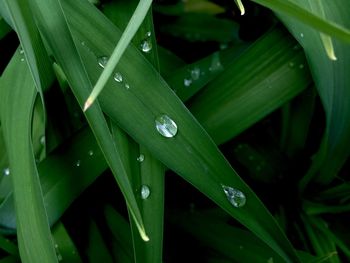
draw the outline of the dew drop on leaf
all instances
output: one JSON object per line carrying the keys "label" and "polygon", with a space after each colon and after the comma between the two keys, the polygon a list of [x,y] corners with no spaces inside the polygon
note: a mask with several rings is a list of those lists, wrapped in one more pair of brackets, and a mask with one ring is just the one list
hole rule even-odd
{"label": "dew drop on leaf", "polygon": [[114,76],[114,80],[117,82],[122,82],[123,80],[123,79],[122,75],[118,72],[116,72]]}
{"label": "dew drop on leaf", "polygon": [[245,194],[241,191],[232,187],[222,185],[223,190],[227,198],[232,205],[233,206],[238,208],[244,206],[246,202],[246,198]]}
{"label": "dew drop on leaf", "polygon": [[159,134],[161,134],[163,137],[170,138],[174,137],[177,133],[177,131],[178,129],[176,124],[169,116],[165,115],[161,115],[155,119],[156,128]]}
{"label": "dew drop on leaf", "polygon": [[102,57],[98,57],[98,64],[101,68],[105,68],[106,64],[107,65],[109,58],[106,56],[100,56]]}
{"label": "dew drop on leaf", "polygon": [[137,161],[139,162],[143,162],[145,158],[146,157],[142,154],[140,154],[138,158],[137,156]]}
{"label": "dew drop on leaf", "polygon": [[146,185],[142,185],[141,190],[141,197],[143,200],[147,199],[150,195],[150,190],[148,186]]}

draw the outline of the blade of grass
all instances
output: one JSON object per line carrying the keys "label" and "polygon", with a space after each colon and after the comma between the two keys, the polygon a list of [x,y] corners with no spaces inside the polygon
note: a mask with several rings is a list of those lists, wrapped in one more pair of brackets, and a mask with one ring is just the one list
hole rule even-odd
{"label": "blade of grass", "polygon": [[[62,68],[71,86],[71,88],[79,103],[83,104],[92,85],[89,78],[86,73],[85,69],[80,56],[73,41],[61,4],[58,0],[50,0],[43,2],[36,0],[30,0],[37,19],[40,30],[50,47],[58,63]],[[147,241],[150,239],[145,232],[140,212],[134,194],[117,150],[114,144],[106,121],[98,103],[86,114],[87,119],[103,152],[108,163],[123,194],[141,235],[143,240]]]}
{"label": "blade of grass", "polygon": [[303,53],[289,35],[277,28],[265,35],[244,52],[235,62],[227,66],[223,72],[206,86],[201,92],[192,99],[190,107],[191,111],[218,145],[229,140],[298,94],[311,83],[311,78],[306,66],[306,62]]}
{"label": "blade of grass", "polygon": [[294,2],[299,1],[299,3],[302,1],[296,0],[251,0],[274,11],[294,19],[294,21],[299,21],[320,31],[328,35],[336,38],[346,43],[350,43],[350,31],[346,28],[339,24],[332,22],[312,13],[306,9],[303,8]]}
{"label": "blade of grass", "polygon": [[[350,81],[350,77],[346,72],[350,64],[350,57],[349,44],[334,38],[333,43],[334,49],[338,59],[337,61],[330,60],[325,52],[323,43],[318,31],[288,17],[288,15],[278,14],[279,16],[294,36],[301,44],[305,51],[313,78],[325,110],[327,124],[322,144],[314,159],[313,163],[308,173],[300,183],[300,190],[303,191],[309,182],[313,179],[322,184],[327,184],[334,179],[350,154],[350,149],[346,146],[350,144],[350,123],[346,120],[350,119],[350,107],[347,99],[350,95],[350,89],[348,88]],[[350,27],[350,19],[348,15],[350,9],[347,1],[337,0],[335,1],[322,1],[323,9],[328,20],[333,21],[346,27]],[[304,1],[294,0],[295,4],[306,10],[317,12],[311,8],[309,1]],[[323,15],[318,12],[316,15]]]}
{"label": "blade of grass", "polygon": [[97,81],[92,91],[84,105],[84,111],[86,111],[92,104],[104,87],[112,74],[115,68],[123,54],[125,50],[129,44],[139,28],[152,4],[152,0],[144,0],[140,1],[128,24],[112,54],[101,75]]}
{"label": "blade of grass", "polygon": [[52,240],[43,200],[38,174],[35,164],[35,157],[33,151],[33,146],[31,140],[31,133],[32,113],[37,92],[28,68],[26,64],[22,61],[19,50],[14,56],[5,71],[1,79],[1,97],[2,101],[0,111],[6,146],[8,150],[15,198],[16,212],[17,230],[20,254],[23,262],[58,262],[55,252]]}
{"label": "blade of grass", "polygon": [[[157,73],[145,59],[133,46],[129,46],[118,64],[123,66],[116,69],[123,75],[124,83],[112,80],[108,83],[99,98],[107,115],[139,143],[146,146],[153,155],[196,187],[276,250],[288,262],[300,262],[294,250],[270,214],[253,192],[237,175],[202,128]],[[83,2],[68,1],[63,5],[74,34],[79,42],[84,41],[85,46],[77,45],[80,50],[87,69],[91,78],[96,80],[99,76],[97,71],[96,54],[110,54],[114,47],[114,41],[120,36],[120,32],[103,16],[95,9]],[[156,130],[155,118],[167,113],[176,123],[179,128],[175,138],[164,138]],[[238,209],[232,206],[223,190],[222,185],[229,185],[237,188],[244,192],[248,200],[244,207]],[[89,27],[89,34],[93,35],[95,39],[103,39],[103,41],[91,41],[87,35],[85,28],[91,19],[95,23]],[[125,83],[129,84],[129,89],[125,88]],[[136,75],[143,78],[135,78]]]}

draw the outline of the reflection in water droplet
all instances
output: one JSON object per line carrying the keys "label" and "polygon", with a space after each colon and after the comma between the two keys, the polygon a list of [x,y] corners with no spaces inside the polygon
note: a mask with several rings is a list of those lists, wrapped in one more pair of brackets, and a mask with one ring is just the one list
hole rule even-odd
{"label": "reflection in water droplet", "polygon": [[233,206],[238,208],[244,206],[246,202],[246,197],[243,192],[242,192],[239,190],[228,186],[222,185],[222,187],[227,198]]}
{"label": "reflection in water droplet", "polygon": [[88,153],[89,156],[93,156],[94,154],[93,150],[89,150]]}
{"label": "reflection in water droplet", "polygon": [[9,168],[5,168],[3,171],[3,175],[5,176],[9,176],[10,174],[10,169]]}
{"label": "reflection in water droplet", "polygon": [[44,135],[40,137],[40,144],[44,146],[46,142],[46,138]]}
{"label": "reflection in water droplet", "polygon": [[199,79],[201,71],[200,72],[200,68],[196,67],[192,69],[191,72],[191,76],[193,80],[195,80]]}
{"label": "reflection in water droplet", "polygon": [[145,200],[146,199],[150,196],[150,190],[148,186],[146,185],[142,185],[141,190],[141,198]]}
{"label": "reflection in water droplet", "polygon": [[148,39],[144,39],[141,43],[140,47],[143,52],[145,53],[149,53],[152,49],[152,44],[151,39],[147,38]]}
{"label": "reflection in water droplet", "polygon": [[184,86],[188,87],[192,84],[192,80],[190,79],[186,79],[185,77],[184,82]]}
{"label": "reflection in water droplet", "polygon": [[165,115],[161,115],[155,119],[156,128],[159,134],[160,134],[165,137],[169,138],[174,137],[177,133],[177,129],[178,131],[177,125],[169,116]]}
{"label": "reflection in water droplet", "polygon": [[106,64],[107,65],[109,58],[106,56],[102,56],[98,58],[98,63],[100,67],[105,68]]}
{"label": "reflection in water droplet", "polygon": [[139,162],[143,162],[145,158],[146,157],[142,154],[140,154],[138,158],[137,156],[137,161]]}
{"label": "reflection in water droplet", "polygon": [[122,82],[123,80],[123,79],[122,75],[118,72],[116,72],[114,76],[114,80],[118,82]]}
{"label": "reflection in water droplet", "polygon": [[78,159],[75,165],[78,167],[80,167],[81,163],[80,159],[79,161]]}

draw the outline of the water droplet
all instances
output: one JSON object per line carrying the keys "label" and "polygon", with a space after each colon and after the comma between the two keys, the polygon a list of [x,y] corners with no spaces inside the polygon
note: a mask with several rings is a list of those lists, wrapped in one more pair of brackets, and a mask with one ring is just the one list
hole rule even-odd
{"label": "water droplet", "polygon": [[3,175],[5,176],[9,176],[10,174],[10,169],[9,168],[5,168],[3,171]]}
{"label": "water droplet", "polygon": [[304,64],[300,64],[299,67],[299,69],[303,69],[304,68]]}
{"label": "water droplet", "polygon": [[58,254],[57,257],[58,261],[62,261],[63,259],[62,255],[60,254]]}
{"label": "water droplet", "polygon": [[237,189],[230,187],[222,185],[222,187],[227,198],[233,206],[238,208],[244,206],[246,202],[246,197],[244,194],[244,193]]}
{"label": "water droplet", "polygon": [[195,80],[199,79],[201,71],[200,72],[200,68],[196,67],[192,69],[191,72],[191,76],[193,80]]}
{"label": "water droplet", "polygon": [[149,30],[146,34],[146,37],[151,37],[151,32]]}
{"label": "water droplet", "polygon": [[88,153],[89,156],[93,156],[94,154],[93,150],[89,150]]}
{"label": "water droplet", "polygon": [[23,58],[21,58],[20,61],[23,62],[26,60]]}
{"label": "water droplet", "polygon": [[142,154],[140,154],[138,158],[137,156],[137,161],[139,162],[143,162],[145,158],[146,157]]}
{"label": "water droplet", "polygon": [[81,44],[83,46],[85,46],[86,45],[85,41],[82,41]]}
{"label": "water droplet", "polygon": [[100,67],[105,68],[106,64],[107,65],[109,58],[106,56],[102,56],[98,58],[98,63]]}
{"label": "water droplet", "polygon": [[221,70],[223,70],[223,67],[220,60],[220,56],[219,53],[215,53],[212,58],[211,65],[209,68],[209,71],[213,72]]}
{"label": "water droplet", "polygon": [[304,36],[304,34],[302,33],[300,33],[300,37],[303,38]]}
{"label": "water droplet", "polygon": [[81,163],[80,159],[79,161],[78,159],[75,164],[77,167],[80,167]]}
{"label": "water droplet", "polygon": [[190,79],[185,78],[184,81],[184,86],[188,87],[192,84],[192,80]]}
{"label": "water droplet", "polygon": [[146,199],[150,196],[150,190],[148,186],[146,185],[142,185],[141,190],[141,198],[145,200]]}
{"label": "water droplet", "polygon": [[44,146],[46,143],[46,139],[45,135],[42,135],[40,138],[40,144]]}
{"label": "water droplet", "polygon": [[288,64],[290,68],[293,68],[295,66],[294,62],[289,62],[289,64]]}
{"label": "water droplet", "polygon": [[20,54],[24,54],[24,51],[22,47],[20,47],[19,52]]}
{"label": "water droplet", "polygon": [[127,90],[130,88],[130,85],[127,83],[126,82],[125,87]]}
{"label": "water droplet", "polygon": [[221,51],[222,50],[227,49],[228,45],[227,43],[221,43],[220,46]]}
{"label": "water droplet", "polygon": [[114,80],[118,82],[122,82],[123,80],[123,79],[122,75],[118,72],[116,72],[114,76]]}
{"label": "water droplet", "polygon": [[169,138],[170,138],[174,137],[177,133],[177,125],[169,116],[165,115],[161,115],[155,119],[156,127],[157,131],[163,136]]}
{"label": "water droplet", "polygon": [[148,53],[150,52],[152,48],[152,44],[151,39],[147,38],[148,39],[144,39],[141,43],[140,47],[141,49],[144,53]]}
{"label": "water droplet", "polygon": [[57,250],[58,248],[58,244],[56,244],[54,245]]}

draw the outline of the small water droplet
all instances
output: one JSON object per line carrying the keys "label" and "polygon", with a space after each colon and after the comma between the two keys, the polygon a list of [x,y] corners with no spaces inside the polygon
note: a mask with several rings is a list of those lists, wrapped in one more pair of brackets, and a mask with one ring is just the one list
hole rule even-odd
{"label": "small water droplet", "polygon": [[137,161],[139,162],[143,162],[145,158],[146,157],[142,154],[140,154],[138,158],[137,156]]}
{"label": "small water droplet", "polygon": [[289,62],[289,64],[288,64],[290,68],[293,68],[295,66],[294,62]]}
{"label": "small water droplet", "polygon": [[149,31],[145,34],[146,36],[147,37],[151,37],[151,32]]}
{"label": "small water droplet", "polygon": [[246,202],[246,197],[244,194],[244,193],[237,189],[230,187],[222,185],[222,187],[227,198],[233,206],[238,208],[244,206]]}
{"label": "small water droplet", "polygon": [[150,196],[150,190],[148,186],[146,185],[142,185],[141,190],[141,198],[145,200],[146,199]]}
{"label": "small water droplet", "polygon": [[45,135],[42,135],[40,138],[40,144],[44,146],[46,143],[46,139]]}
{"label": "small water droplet", "polygon": [[177,125],[169,116],[165,115],[161,115],[155,119],[156,128],[159,134],[160,134],[165,137],[170,138],[174,137],[177,133],[178,127],[177,129]]}
{"label": "small water droplet", "polygon": [[80,159],[79,161],[78,159],[75,164],[77,166],[75,167],[80,167],[81,163]]}
{"label": "small water droplet", "polygon": [[192,69],[191,72],[191,76],[193,80],[195,80],[199,79],[201,73],[200,68],[196,67]]}
{"label": "small water droplet", "polygon": [[220,56],[219,53],[214,53],[212,57],[211,66],[210,64],[209,71],[214,72],[221,70],[223,70],[223,67],[220,60]]}
{"label": "small water droplet", "polygon": [[147,38],[148,39],[144,39],[141,43],[140,47],[143,52],[145,53],[149,53],[152,49],[152,44],[151,39]]}
{"label": "small water droplet", "polygon": [[299,69],[303,69],[304,68],[304,64],[300,64],[299,67]]}
{"label": "small water droplet", "polygon": [[302,33],[300,33],[300,37],[303,38],[304,36],[304,34]]}
{"label": "small water droplet", "polygon": [[184,86],[188,87],[192,84],[192,80],[190,79],[185,78],[184,81]]}
{"label": "small water droplet", "polygon": [[89,156],[93,156],[94,154],[93,150],[89,150],[88,153]]}
{"label": "small water droplet", "polygon": [[21,58],[20,61],[23,62],[26,60],[23,58]]}
{"label": "small water droplet", "polygon": [[107,65],[109,58],[106,56],[100,56],[102,57],[98,57],[98,63],[101,68],[105,68],[106,64]]}
{"label": "small water droplet", "polygon": [[86,45],[85,41],[82,41],[81,44],[83,46],[85,46]]}
{"label": "small water droplet", "polygon": [[126,82],[125,87],[127,90],[130,88],[130,85],[127,83]]}
{"label": "small water droplet", "polygon": [[122,82],[123,80],[123,79],[122,75],[118,72],[116,72],[114,76],[114,80],[118,82]]}
{"label": "small water droplet", "polygon": [[56,244],[54,245],[57,250],[58,248],[58,244]]}
{"label": "small water droplet", "polygon": [[3,175],[5,176],[9,176],[10,174],[10,169],[9,168],[5,168],[3,171]]}
{"label": "small water droplet", "polygon": [[20,54],[24,54],[24,51],[22,47],[20,47],[19,52]]}

